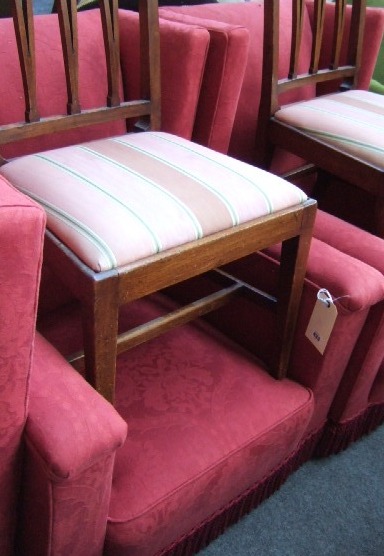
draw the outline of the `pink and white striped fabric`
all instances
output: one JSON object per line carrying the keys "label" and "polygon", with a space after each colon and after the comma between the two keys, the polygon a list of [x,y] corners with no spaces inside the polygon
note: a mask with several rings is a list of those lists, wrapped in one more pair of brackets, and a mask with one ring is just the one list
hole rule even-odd
{"label": "pink and white striped fabric", "polygon": [[301,130],[319,140],[336,147],[348,154],[375,166],[384,169],[384,96],[363,90],[353,90],[351,91],[327,95],[283,107],[275,113],[275,119]]}
{"label": "pink and white striped fabric", "polygon": [[282,209],[303,203],[307,197],[300,189],[273,175],[244,163],[172,135],[160,132],[145,132],[125,135],[27,156],[16,159],[3,166],[0,171],[15,186],[41,204],[47,212],[48,228],[68,246],[86,264],[95,271],[102,271],[122,266],[170,248],[184,244]]}

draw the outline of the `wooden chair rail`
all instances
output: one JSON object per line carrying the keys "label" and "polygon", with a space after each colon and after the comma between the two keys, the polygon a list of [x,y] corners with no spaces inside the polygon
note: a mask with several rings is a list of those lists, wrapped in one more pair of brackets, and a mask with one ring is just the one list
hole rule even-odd
{"label": "wooden chair rail", "polygon": [[324,82],[354,77],[356,69],[352,66],[343,66],[332,70],[326,69],[320,69],[314,75],[313,73],[296,75],[295,78],[286,78],[278,80],[279,93],[283,93],[283,92],[304,86]]}
{"label": "wooden chair rail", "polygon": [[[241,295],[251,296],[256,301],[262,303],[267,303],[271,306],[277,304],[277,298],[270,296],[266,293],[256,289],[236,278],[226,274],[227,278],[231,280],[232,284],[213,293],[181,307],[165,315],[152,320],[119,335],[117,339],[117,354],[119,354],[156,337],[176,327],[183,325],[223,306]],[[68,360],[73,366],[79,370],[83,370],[84,366],[84,351],[80,351],[69,356]]]}
{"label": "wooden chair rail", "polygon": [[125,102],[116,107],[106,107],[84,110],[80,113],[66,116],[55,116],[44,118],[32,123],[27,123],[22,122],[15,124],[11,124],[0,126],[0,145],[19,140],[41,136],[49,133],[53,133],[95,124],[106,123],[112,119],[127,119],[135,117],[143,117],[151,115],[152,105],[149,100],[136,100]]}
{"label": "wooden chair rail", "polygon": [[[292,300],[291,291],[301,289],[306,267],[296,267],[297,256],[305,262],[309,246],[316,205],[313,200],[309,200],[300,208],[288,209],[229,230],[225,234],[219,233],[178,248],[173,249],[114,271],[94,273],[80,261],[51,233],[47,232],[50,241],[46,244],[45,258],[53,271],[66,274],[66,283],[85,306],[91,308],[95,299],[103,299],[109,294],[103,290],[106,276],[116,283],[112,288],[114,302],[117,307],[209,271],[214,271],[219,284],[225,283],[220,290],[156,320],[129,331],[117,339],[116,355],[182,324],[216,309],[241,294],[266,305],[274,311],[277,324],[276,343],[287,348],[274,354],[274,360],[267,362],[269,372],[278,379],[284,377],[287,370],[290,346],[293,336],[287,340],[287,335],[293,335],[293,326],[287,327],[291,310],[298,310],[290,307]],[[257,289],[216,268],[280,241],[283,246],[278,293],[275,297]],[[84,362],[84,351],[73,354],[70,359],[75,367],[82,371]],[[97,377],[97,383],[103,382],[103,377]],[[93,376],[90,382],[96,382]]]}
{"label": "wooden chair rail", "polygon": [[53,234],[48,229],[46,235],[49,240],[45,246],[45,257],[56,274],[65,273],[68,287],[73,291],[74,295],[86,303],[90,302],[99,283],[108,278],[115,277],[118,282],[118,303],[121,305],[135,300],[208,271],[212,270],[271,245],[296,237],[299,229],[303,233],[312,226],[311,220],[316,209],[316,202],[310,199],[299,208],[285,210],[243,225],[236,226],[225,233],[218,233],[184,245],[182,249],[174,248],[137,262],[115,270],[95,272],[90,269],[80,260]]}
{"label": "wooden chair rail", "polygon": [[[383,169],[376,166],[368,164],[363,160],[350,156],[348,158],[348,164],[346,164],[343,158],[337,156],[338,150],[326,144],[320,140],[316,140],[316,147],[313,147],[310,154],[311,163],[329,173],[337,176],[349,183],[354,183],[358,181],[359,187],[377,198],[384,199],[383,176]],[[307,161],[308,157],[308,139],[304,132],[301,133],[295,129],[281,123],[272,118],[270,124],[268,131],[269,137],[273,144],[285,149],[288,145],[295,145],[290,149]]]}

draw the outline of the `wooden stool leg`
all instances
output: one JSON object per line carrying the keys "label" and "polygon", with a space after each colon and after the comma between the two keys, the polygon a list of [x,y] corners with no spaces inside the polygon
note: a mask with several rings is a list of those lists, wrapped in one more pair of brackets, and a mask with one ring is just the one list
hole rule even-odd
{"label": "wooden stool leg", "polygon": [[88,382],[102,395],[110,402],[114,404],[117,346],[118,322],[119,309],[118,304],[118,293],[116,285],[117,280],[98,283],[95,289],[94,303],[84,303],[82,308],[84,343],[85,371]]}

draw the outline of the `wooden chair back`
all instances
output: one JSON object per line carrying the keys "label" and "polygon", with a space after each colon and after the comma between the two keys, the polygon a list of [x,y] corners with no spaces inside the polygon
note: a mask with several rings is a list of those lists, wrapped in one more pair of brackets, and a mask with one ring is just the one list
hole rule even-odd
{"label": "wooden chair back", "polygon": [[300,52],[303,42],[304,16],[306,9],[304,0],[292,0],[292,23],[290,53],[288,72],[284,75],[279,75],[279,27],[280,21],[279,12],[280,0],[270,0],[264,3],[264,30],[266,42],[270,44],[272,48],[264,48],[263,70],[265,77],[263,100],[270,103],[269,114],[273,114],[279,107],[279,98],[282,93],[300,87],[331,81],[340,82],[340,90],[350,89],[356,86],[360,62],[365,18],[366,0],[353,0],[351,22],[350,26],[346,61],[342,57],[342,45],[346,30],[346,13],[347,5],[346,0],[335,0],[334,5],[335,13],[333,29],[330,62],[329,67],[320,67],[321,52],[324,47],[324,26],[327,0],[314,0],[314,15],[310,62],[307,69],[299,71]]}
{"label": "wooden chair back", "polygon": [[[300,98],[300,89],[314,88],[310,96],[318,95],[322,85],[329,83],[336,91],[348,90],[356,87],[361,59],[362,44],[365,20],[366,0],[352,0],[352,7],[347,5],[346,0],[335,0],[333,7],[334,15],[331,50],[325,57],[329,62],[325,68],[321,63],[323,49],[329,51],[329,32],[325,40],[325,27],[327,0],[314,0],[311,44],[308,44],[308,35],[305,23],[305,16],[308,15],[305,0],[292,0],[290,38],[288,46],[289,53],[289,62],[284,70],[280,58],[287,55],[281,52],[280,38],[281,26],[286,25],[286,21],[282,22],[280,5],[282,0],[270,0],[264,4],[263,78],[258,120],[255,164],[266,168],[270,167],[272,156],[270,133],[270,120],[281,105],[286,103],[286,97],[295,93],[295,99]],[[289,179],[294,176],[313,169],[313,165],[309,164],[284,176]],[[349,29],[347,23],[347,12],[351,8],[351,13]],[[345,54],[345,40],[348,36],[347,52]],[[309,96],[303,91],[303,99]],[[310,50],[310,54],[305,53],[305,49]]]}
{"label": "wooden chair back", "polygon": [[41,118],[37,98],[37,81],[33,8],[33,0],[11,0],[14,24],[22,77],[25,101],[25,121],[0,127],[0,154],[2,145],[11,142],[95,124],[125,119],[136,119],[139,128],[156,130],[160,129],[160,55],[157,2],[150,0],[141,0],[139,16],[140,26],[141,98],[126,102],[121,99],[119,92],[120,60],[119,43],[118,0],[99,0],[103,33],[107,73],[108,93],[104,106],[82,111],[79,95],[79,69],[77,7],[76,0],[57,0],[55,5],[58,13],[67,92],[67,113]]}

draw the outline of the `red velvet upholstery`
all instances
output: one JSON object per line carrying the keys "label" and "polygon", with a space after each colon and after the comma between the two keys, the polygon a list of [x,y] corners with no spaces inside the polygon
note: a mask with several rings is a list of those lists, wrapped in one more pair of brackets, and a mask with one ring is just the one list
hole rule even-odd
{"label": "red velvet upholstery", "polygon": [[297,447],[313,410],[313,400],[311,392],[290,381],[276,382],[235,345],[207,327],[187,326],[161,339],[136,349],[122,358],[119,384],[117,407],[131,425],[128,440],[116,463],[106,546],[108,555],[126,554],[127,545],[132,555],[148,556],[172,543],[272,471]]}
{"label": "red velvet upholstery", "polygon": [[[384,305],[383,301],[372,308],[367,318],[359,339],[355,347],[329,413],[329,421],[322,440],[318,449],[319,455],[326,455],[343,449],[351,442],[359,438],[363,434],[368,432],[384,421],[384,391],[383,387],[384,369]],[[375,268],[384,276],[384,244],[383,240],[323,212],[318,212],[315,228],[315,235],[325,242],[335,245],[351,256],[364,262]]]}
{"label": "red velvet upholstery", "polygon": [[[118,409],[131,425],[127,443],[117,456],[106,545],[106,554],[124,554],[128,546],[132,554],[152,554],[158,549],[182,540],[190,529],[207,520],[207,515],[230,506],[231,497],[236,498],[233,482],[227,477],[241,477],[241,485],[248,493],[254,481],[261,485],[280,468],[289,455],[299,454],[324,426],[335,392],[347,365],[355,356],[356,346],[365,347],[360,343],[372,314],[383,306],[384,278],[379,271],[315,238],[312,250],[290,372],[292,382],[274,383],[236,346],[205,325],[185,327],[119,358]],[[232,310],[227,308],[218,313],[214,324],[258,355],[273,347],[267,314],[247,301],[237,301]],[[335,298],[339,314],[329,343],[323,356],[303,337],[319,287],[327,287]],[[56,316],[42,323],[42,330],[65,351],[75,347],[80,328],[79,316],[74,305],[62,311],[60,320]],[[237,272],[249,278],[252,270],[256,286],[269,286],[273,290],[276,274],[278,251],[273,249],[269,254],[260,255],[236,265]],[[161,310],[163,302],[159,296],[128,307],[121,316],[121,328],[133,326]],[[313,391],[314,412],[304,400],[298,382]],[[288,420],[280,413],[296,402],[295,421],[292,414]],[[293,438],[291,425],[299,429],[301,433]],[[284,423],[281,435],[275,418]],[[181,293],[193,294],[192,285]],[[274,445],[271,452],[266,447],[271,441]],[[248,460],[247,451],[252,449],[252,458]],[[275,456],[285,454],[284,460]]]}
{"label": "red velvet upholstery", "polygon": [[200,95],[195,118],[192,137],[193,141],[209,147],[220,152],[227,153],[232,130],[248,57],[249,37],[248,30],[241,26],[209,19],[196,18],[185,13],[174,12],[168,8],[160,9],[160,17],[174,21],[179,21],[185,24],[203,26],[209,31],[210,39]]}
{"label": "red velvet upholstery", "polygon": [[[192,27],[175,22],[160,20],[161,60],[162,102],[161,106],[162,114],[162,130],[185,138],[191,139],[202,80],[210,38],[207,30],[200,25]],[[138,14],[130,11],[120,10],[120,47],[125,99],[139,98],[139,79]]]}

